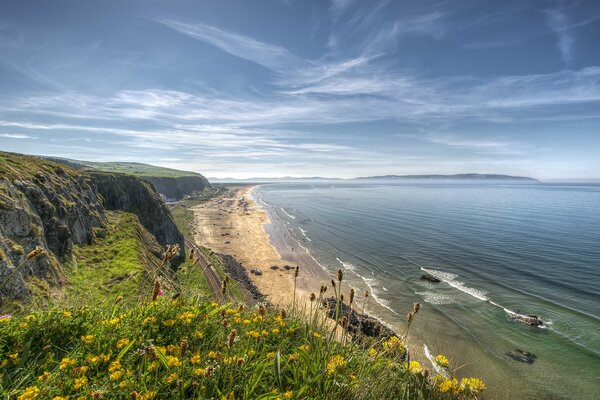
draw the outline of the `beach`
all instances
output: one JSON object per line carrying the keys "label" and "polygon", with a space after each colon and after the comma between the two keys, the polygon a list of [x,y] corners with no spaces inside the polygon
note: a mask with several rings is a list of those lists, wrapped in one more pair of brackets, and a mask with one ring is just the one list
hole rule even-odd
{"label": "beach", "polygon": [[[197,243],[219,253],[228,254],[235,257],[244,266],[253,282],[270,303],[283,306],[292,304],[294,300],[294,281],[295,267],[299,266],[299,275],[296,281],[296,301],[300,303],[307,301],[311,293],[318,293],[321,284],[327,282],[331,279],[317,262],[292,239],[284,230],[274,231],[269,217],[265,211],[259,207],[251,195],[254,186],[232,186],[225,193],[193,207],[196,225],[195,238]],[[253,270],[261,271],[261,275],[253,274]]]}

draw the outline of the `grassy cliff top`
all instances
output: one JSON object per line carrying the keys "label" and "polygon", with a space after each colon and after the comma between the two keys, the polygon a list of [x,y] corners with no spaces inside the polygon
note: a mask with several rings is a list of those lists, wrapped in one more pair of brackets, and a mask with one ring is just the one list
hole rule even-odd
{"label": "grassy cliff top", "polygon": [[184,171],[163,167],[156,166],[148,164],[132,162],[94,162],[74,160],[66,160],[72,163],[81,165],[85,167],[106,172],[115,173],[123,173],[142,177],[173,178],[195,176],[201,176],[201,174],[189,171]]}

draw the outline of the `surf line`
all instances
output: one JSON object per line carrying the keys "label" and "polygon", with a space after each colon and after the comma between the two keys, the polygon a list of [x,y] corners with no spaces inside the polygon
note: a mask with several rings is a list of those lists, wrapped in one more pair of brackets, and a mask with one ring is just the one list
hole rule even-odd
{"label": "surf line", "polygon": [[[490,304],[503,310],[511,319],[515,317],[528,317],[528,315],[518,312],[513,311],[489,299],[486,292],[476,289],[464,286],[463,282],[457,281],[455,280],[459,275],[454,274],[443,271],[433,269],[429,269],[422,266],[406,257],[401,257],[401,258],[418,267],[423,271],[441,280],[451,286],[482,301]],[[547,328],[547,323],[542,320],[543,324],[538,326],[540,328]]]}

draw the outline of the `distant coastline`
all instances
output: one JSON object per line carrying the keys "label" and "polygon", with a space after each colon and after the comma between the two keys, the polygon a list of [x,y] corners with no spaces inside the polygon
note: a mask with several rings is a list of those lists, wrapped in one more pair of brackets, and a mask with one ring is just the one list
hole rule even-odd
{"label": "distant coastline", "polygon": [[210,182],[237,183],[264,183],[287,182],[300,182],[305,181],[309,182],[322,181],[339,181],[343,182],[366,181],[374,181],[417,180],[425,180],[430,181],[434,180],[447,181],[460,181],[489,182],[496,181],[509,182],[540,183],[540,181],[530,177],[495,174],[464,173],[466,174],[424,174],[368,176],[344,179],[342,178],[331,178],[315,176],[311,177],[290,177],[290,176],[270,178],[264,178],[258,177],[241,179],[228,177],[222,178],[209,177]]}

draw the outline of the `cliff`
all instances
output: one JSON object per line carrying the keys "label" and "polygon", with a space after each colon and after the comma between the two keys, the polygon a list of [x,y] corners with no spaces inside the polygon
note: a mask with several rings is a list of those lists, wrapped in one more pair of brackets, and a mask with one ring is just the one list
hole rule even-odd
{"label": "cliff", "polygon": [[[94,242],[98,234],[104,234],[106,223],[106,210],[120,210],[136,214],[141,224],[151,233],[162,246],[179,243],[185,255],[183,237],[175,225],[170,213],[151,184],[135,177],[121,174],[90,173],[37,157],[0,152],[0,298],[24,299],[29,293],[28,282],[37,279],[47,282],[51,287],[64,284],[62,264],[72,258],[74,245],[86,246]],[[27,259],[27,255],[38,247],[45,251],[37,257]],[[181,261],[183,255],[174,261],[175,266]]]}
{"label": "cliff", "polygon": [[209,181],[202,175],[195,172],[178,170],[141,163],[129,162],[95,162],[57,158],[48,158],[52,161],[59,162],[71,167],[88,171],[99,171],[111,173],[126,174],[142,178],[152,182],[156,189],[165,199],[172,200],[180,200],[185,196],[211,187]]}
{"label": "cliff", "polygon": [[[109,210],[119,210],[133,213],[137,215],[141,224],[151,233],[161,245],[174,244],[179,244],[182,250],[185,248],[183,236],[175,224],[170,212],[161,199],[159,194],[151,184],[135,176],[94,171],[88,171],[91,177],[104,201],[104,206]],[[177,266],[185,257],[182,251],[180,256],[173,261]]]}
{"label": "cliff", "polygon": [[200,175],[195,175],[191,176],[171,177],[146,177],[146,179],[150,180],[155,187],[157,191],[168,199],[178,200],[196,191],[201,191],[206,188],[210,188],[210,184],[206,178]]}

